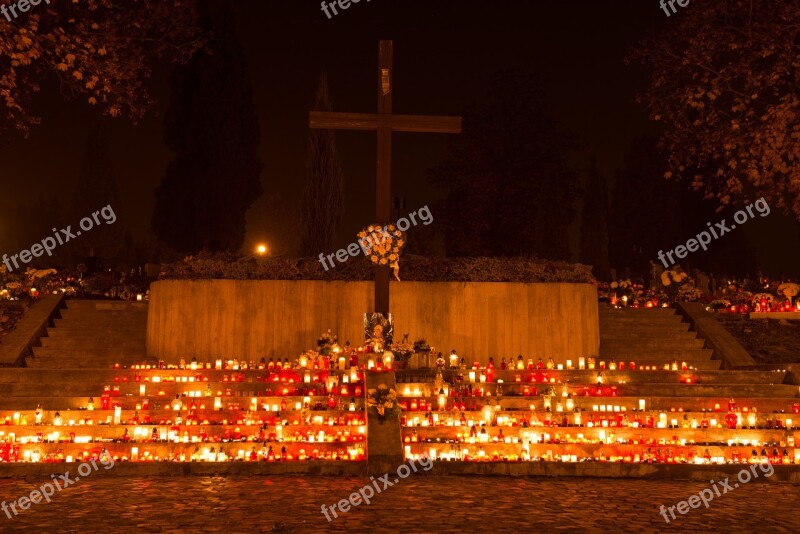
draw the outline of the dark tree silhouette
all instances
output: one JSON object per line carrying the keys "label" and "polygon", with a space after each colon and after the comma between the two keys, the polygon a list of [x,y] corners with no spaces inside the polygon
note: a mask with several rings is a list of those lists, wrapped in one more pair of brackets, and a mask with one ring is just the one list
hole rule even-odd
{"label": "dark tree silhouette", "polygon": [[723,205],[742,205],[764,196],[774,208],[785,208],[800,220],[800,123],[797,119],[800,107],[796,61],[800,52],[800,0],[727,0],[723,2],[699,2],[692,5],[691,16],[672,17],[662,33],[651,36],[634,48],[628,59],[643,63],[649,72],[649,83],[641,99],[648,106],[651,118],[665,124],[662,145],[666,150],[669,163],[666,174],[687,178],[696,188]]}
{"label": "dark tree silhouette", "polygon": [[658,261],[656,255],[658,250],[671,248],[686,241],[687,237],[683,231],[683,223],[679,184],[665,180],[663,176],[664,157],[657,147],[657,141],[649,137],[639,137],[634,140],[624,160],[623,168],[617,173],[610,210],[609,245],[611,265],[617,269],[618,278],[622,278],[628,270],[633,277],[649,277],[650,261]]}
{"label": "dark tree silhouette", "polygon": [[107,132],[102,123],[98,122],[89,129],[81,172],[70,209],[70,221],[56,220],[51,221],[53,226],[71,224],[74,231],[80,230],[79,223],[85,216],[91,218],[93,213],[109,205],[117,218],[113,224],[107,224],[103,217],[98,215],[99,222],[89,231],[85,231],[75,240],[68,243],[69,248],[73,255],[73,260],[82,261],[84,257],[97,256],[109,261],[117,259],[124,249],[124,221],[121,221],[123,211],[117,187],[115,175],[112,164]]}
{"label": "dark tree silhouette", "polygon": [[[309,150],[307,167],[308,181],[305,189],[302,209],[304,226],[300,252],[303,257],[313,256],[333,250],[334,239],[343,215],[344,193],[344,178],[336,150],[334,130],[311,129],[309,135]],[[318,86],[314,108],[317,111],[332,111],[327,78],[323,72]]]}
{"label": "dark tree silhouette", "polygon": [[490,96],[464,112],[464,133],[455,138],[447,161],[432,172],[432,181],[446,190],[447,196],[444,211],[446,249],[449,256],[507,256],[530,255],[554,259],[570,259],[569,228],[576,214],[575,201],[579,190],[576,170],[570,162],[577,147],[573,139],[563,131],[559,124],[544,113],[534,90],[535,83],[523,76],[507,73],[492,84]]}
{"label": "dark tree silhouette", "polygon": [[587,186],[583,204],[580,235],[580,252],[579,261],[584,264],[593,265],[593,275],[601,280],[608,280],[610,276],[610,270],[608,254],[608,207],[607,188],[605,180],[598,171],[596,159],[593,155],[587,166]]}
{"label": "dark tree silhouette", "polygon": [[195,54],[187,65],[178,65],[171,78],[171,103],[165,122],[165,142],[176,155],[169,164],[164,179],[157,189],[152,223],[154,234],[168,246],[179,252],[191,253],[203,248],[211,250],[239,250],[243,245],[246,227],[245,213],[262,192],[260,179],[261,163],[257,153],[260,139],[260,133],[250,79],[229,1],[214,2],[204,0],[199,3],[203,28],[210,33],[209,45]]}
{"label": "dark tree silhouette", "polygon": [[[609,247],[611,264],[616,268],[620,279],[628,269],[633,277],[649,278],[650,262],[659,262],[657,255],[659,250],[668,251],[694,237],[707,227],[707,222],[713,223],[727,217],[730,221],[732,210],[717,212],[713,201],[702,198],[702,194],[681,183],[662,178],[666,159],[657,146],[657,141],[649,136],[635,139],[626,157],[623,168],[618,174],[614,188],[610,214]],[[748,244],[746,233],[738,230],[713,241],[706,251],[699,250],[682,259],[673,258],[684,268],[698,267],[706,272],[742,275],[755,272],[752,247]]]}
{"label": "dark tree silhouette", "polygon": [[119,0],[84,0],[44,3],[10,23],[3,18],[0,27],[0,92],[0,146],[17,130],[26,133],[41,120],[33,109],[34,95],[48,83],[57,82],[64,97],[81,99],[108,116],[127,116],[134,120],[141,118],[154,104],[146,81],[151,75],[153,59],[167,57],[181,61],[187,59],[201,44],[197,19],[196,0],[166,0],[133,3]]}

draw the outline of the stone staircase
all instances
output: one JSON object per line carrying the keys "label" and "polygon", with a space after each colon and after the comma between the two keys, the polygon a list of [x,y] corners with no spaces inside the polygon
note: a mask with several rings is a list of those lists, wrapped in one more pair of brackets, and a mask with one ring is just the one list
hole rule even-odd
{"label": "stone staircase", "polygon": [[613,358],[618,362],[634,362],[638,365],[662,365],[676,361],[680,367],[684,361],[688,367],[703,370],[719,369],[723,361],[712,359],[714,350],[705,347],[705,341],[689,330],[689,323],[683,322],[683,318],[670,308],[648,309],[615,309],[602,304],[599,311],[600,325],[600,358],[607,360]]}
{"label": "stone staircase", "polygon": [[[486,384],[455,379],[457,398],[440,398],[428,378],[412,372],[398,374],[399,403],[404,407],[402,432],[407,458],[429,453],[448,460],[471,460],[482,464],[490,459],[499,460],[544,459],[572,464],[575,468],[551,470],[541,474],[588,473],[605,462],[633,465],[610,476],[648,476],[653,463],[682,464],[688,469],[701,469],[694,464],[714,463],[716,469],[728,462],[735,464],[751,461],[800,465],[800,403],[797,386],[789,383],[786,370],[769,367],[722,367],[722,359],[714,359],[715,353],[673,309],[615,309],[601,303],[599,311],[601,345],[594,369],[567,369],[564,355],[552,354],[556,364],[564,364],[565,369],[517,370],[496,370]],[[466,423],[460,427],[448,419],[449,413],[438,413],[439,421],[431,420],[430,411],[440,402],[461,404]],[[453,380],[461,371],[447,370],[444,379]],[[736,414],[734,429],[727,420],[729,411]],[[472,425],[482,429],[472,438]]]}
{"label": "stone staircase", "polygon": [[33,357],[27,358],[26,363],[29,368],[52,369],[111,369],[114,364],[129,365],[146,362],[147,304],[138,302],[69,300],[66,309],[60,311],[62,318],[54,320],[55,326],[47,328],[47,336],[40,338],[40,346],[33,347]]}
{"label": "stone staircase", "polygon": [[[54,369],[0,368],[0,479],[7,474],[7,462],[62,462],[66,459],[97,458],[104,449],[116,459],[134,459],[140,454],[139,461],[222,461],[211,453],[224,450],[229,459],[252,460],[251,453],[259,450],[259,460],[279,461],[283,450],[292,459],[323,459],[330,462],[364,460],[366,418],[361,399],[357,410],[342,406],[333,409],[322,406],[328,401],[325,383],[318,370],[310,383],[302,380],[303,372],[258,369],[154,368],[130,368]],[[336,389],[348,401],[363,390],[363,377]],[[304,401],[314,408],[311,417],[304,417],[300,408]],[[292,421],[286,431],[287,441],[279,441],[283,420]],[[342,376],[350,371],[335,371]]]}
{"label": "stone staircase", "polygon": [[[400,438],[406,459],[429,455],[449,461],[436,463],[443,472],[554,475],[716,478],[721,471],[734,475],[748,461],[780,463],[800,481],[800,402],[797,385],[790,385],[786,371],[769,367],[722,369],[713,352],[671,309],[613,309],[600,305],[601,348],[596,369],[497,370],[481,381],[482,370],[445,370],[448,393],[434,387],[432,370],[410,370],[397,372],[398,401],[404,408],[399,436],[395,425],[391,434]],[[159,458],[188,464],[200,454],[201,463],[212,462],[214,448],[225,448],[226,454],[246,459],[258,448],[258,458],[271,464],[269,447],[276,456],[285,448],[291,459],[316,458],[334,465],[346,458],[362,461],[365,421],[360,380],[337,393],[338,407],[327,404],[324,377],[308,375],[311,382],[262,369],[144,369],[130,367],[145,362],[146,304],[102,301],[70,301],[28,360],[28,368],[0,368],[0,462],[64,461],[62,457],[94,458],[105,450],[117,457],[149,462]],[[282,442],[270,435],[290,423],[292,439]],[[316,408],[305,421],[300,403],[310,401]],[[738,414],[734,429],[725,421],[729,411]],[[391,374],[366,378],[392,384]],[[565,355],[553,354],[555,363],[565,365]],[[369,449],[386,456],[371,438]],[[358,405],[348,410],[346,401],[358,398]],[[396,456],[399,443],[391,442],[391,456]],[[237,465],[258,466],[257,462],[230,462]],[[178,394],[182,409],[171,407]],[[609,369],[611,359],[625,367]],[[308,438],[292,442],[299,431]],[[292,462],[299,466],[313,466],[317,463]],[[249,441],[237,442],[239,431]],[[117,362],[128,369],[112,369]],[[11,443],[14,459],[7,459]]]}

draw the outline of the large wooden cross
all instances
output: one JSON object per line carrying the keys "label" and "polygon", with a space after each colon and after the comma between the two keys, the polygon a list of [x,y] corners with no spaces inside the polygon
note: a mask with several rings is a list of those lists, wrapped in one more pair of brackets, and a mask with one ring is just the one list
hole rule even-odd
{"label": "large wooden cross", "polygon": [[[376,186],[376,223],[385,224],[390,223],[391,185],[391,150],[392,132],[461,133],[462,118],[458,116],[441,116],[397,115],[392,113],[393,67],[393,42],[389,40],[382,40],[379,47],[378,92],[378,114],[323,112],[310,111],[309,124],[310,128],[378,131],[378,144]],[[389,288],[390,270],[389,266],[377,266],[375,276],[375,312],[386,314],[389,312]]]}

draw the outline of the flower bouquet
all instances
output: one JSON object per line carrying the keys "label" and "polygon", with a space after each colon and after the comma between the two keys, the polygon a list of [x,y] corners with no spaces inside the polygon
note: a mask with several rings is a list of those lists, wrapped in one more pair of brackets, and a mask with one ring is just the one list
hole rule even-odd
{"label": "flower bouquet", "polygon": [[790,282],[786,282],[779,285],[777,291],[781,295],[786,297],[791,306],[794,297],[800,292],[800,285]]}
{"label": "flower bouquet", "polygon": [[669,269],[671,270],[666,270],[661,273],[660,278],[661,283],[669,297],[670,302],[677,302],[681,286],[688,278],[688,274],[676,269]]}
{"label": "flower bouquet", "polygon": [[414,341],[413,348],[414,352],[421,353],[431,352],[431,346],[427,343],[425,339],[419,339]]}
{"label": "flower bouquet", "polygon": [[408,341],[409,334],[404,334],[402,341],[392,343],[389,347],[389,349],[395,356],[395,362],[402,363],[396,367],[400,368],[404,368],[407,363],[415,352],[415,346]]}
{"label": "flower bouquet", "polygon": [[365,246],[368,256],[374,265],[389,266],[394,267],[398,264],[401,251],[405,244],[405,233],[392,224],[382,227],[378,224],[373,224],[358,233],[359,242],[368,242]]}
{"label": "flower bouquet", "polygon": [[369,389],[367,392],[367,407],[374,408],[377,413],[379,420],[382,421],[388,416],[392,416],[399,415],[401,409],[397,401],[397,394],[395,390],[390,388],[384,384],[380,384],[376,389]]}
{"label": "flower bouquet", "polygon": [[319,354],[324,355],[328,355],[330,352],[334,343],[336,343],[336,337],[331,335],[331,331],[330,329],[325,333],[321,334],[320,338],[316,341],[319,348]]}

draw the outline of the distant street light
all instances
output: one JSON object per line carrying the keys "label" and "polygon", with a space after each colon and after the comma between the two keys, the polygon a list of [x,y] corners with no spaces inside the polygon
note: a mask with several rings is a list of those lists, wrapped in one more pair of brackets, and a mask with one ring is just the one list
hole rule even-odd
{"label": "distant street light", "polygon": [[261,256],[265,256],[268,252],[268,247],[264,244],[259,244],[256,249],[256,253]]}

